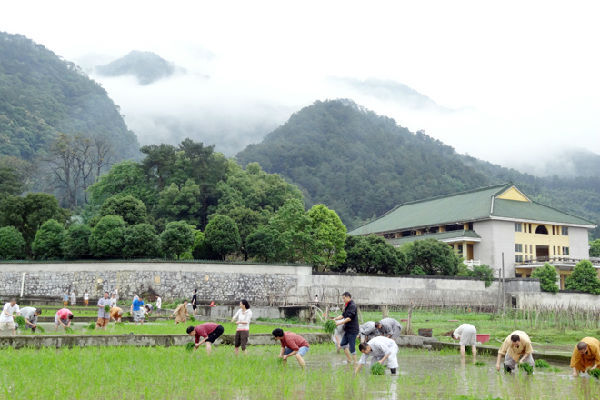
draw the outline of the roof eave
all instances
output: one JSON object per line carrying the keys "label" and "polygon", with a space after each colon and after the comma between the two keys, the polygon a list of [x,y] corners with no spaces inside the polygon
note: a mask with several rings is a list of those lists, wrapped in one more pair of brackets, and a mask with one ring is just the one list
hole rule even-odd
{"label": "roof eave", "polygon": [[580,227],[590,229],[595,229],[598,225],[590,224],[591,225],[585,224],[577,224],[564,222],[552,221],[535,220],[520,218],[509,217],[497,216],[490,216],[489,219],[494,220],[498,220],[514,222],[522,222],[542,224],[558,224],[566,226],[576,227]]}

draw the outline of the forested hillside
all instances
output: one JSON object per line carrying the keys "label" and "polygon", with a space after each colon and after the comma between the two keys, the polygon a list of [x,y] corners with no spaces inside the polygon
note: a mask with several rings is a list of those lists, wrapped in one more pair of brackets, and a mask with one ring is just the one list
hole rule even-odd
{"label": "forested hillside", "polygon": [[175,67],[170,63],[158,55],[151,52],[132,51],[128,54],[106,65],[98,66],[94,69],[101,75],[108,76],[113,76],[130,75],[135,76],[140,84],[145,85],[150,84],[162,78],[172,75],[175,71]]}
{"label": "forested hillside", "polygon": [[0,32],[0,168],[12,169],[15,175],[28,180],[30,184],[26,189],[43,190],[56,193],[64,205],[73,206],[83,197],[82,187],[94,181],[94,176],[100,171],[106,171],[111,163],[133,157],[139,157],[137,140],[133,132],[128,130],[118,109],[102,87],[90,79],[74,64],[63,60],[49,50],[20,35],[12,35]]}
{"label": "forested hillside", "polygon": [[587,218],[595,222],[600,221],[600,177],[580,178],[538,178],[455,153],[453,148],[420,132],[413,133],[397,125],[394,120],[366,110],[348,100],[317,102],[296,113],[283,125],[268,135],[261,144],[249,146],[236,157],[242,165],[257,161],[267,172],[281,174],[301,188],[308,204],[323,203],[334,209],[350,229],[386,212],[398,204],[427,197],[452,193],[500,182],[513,182],[538,201]]}

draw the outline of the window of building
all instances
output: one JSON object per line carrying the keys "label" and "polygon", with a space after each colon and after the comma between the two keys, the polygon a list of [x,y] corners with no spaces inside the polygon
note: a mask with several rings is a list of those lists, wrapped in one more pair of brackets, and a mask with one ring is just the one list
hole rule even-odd
{"label": "window of building", "polygon": [[565,246],[562,247],[563,253],[563,255],[569,255],[569,247]]}
{"label": "window of building", "polygon": [[515,262],[518,263],[522,263],[523,261],[523,256],[521,255],[515,255]]}
{"label": "window of building", "polygon": [[568,227],[566,226],[562,226],[561,229],[561,234],[566,236],[567,234],[568,236]]}
{"label": "window of building", "polygon": [[520,223],[515,223],[515,232],[522,232],[522,224]]}
{"label": "window of building", "polygon": [[535,234],[537,234],[548,235],[548,231],[545,225],[538,225],[535,230]]}
{"label": "window of building", "polygon": [[523,245],[521,244],[515,244],[515,252],[522,252],[523,250]]}
{"label": "window of building", "polygon": [[534,254],[533,253],[533,247],[534,246],[530,245],[530,253]]}
{"label": "window of building", "polygon": [[527,253],[528,251],[528,246],[526,245],[524,245],[523,250],[524,248],[524,253]]}

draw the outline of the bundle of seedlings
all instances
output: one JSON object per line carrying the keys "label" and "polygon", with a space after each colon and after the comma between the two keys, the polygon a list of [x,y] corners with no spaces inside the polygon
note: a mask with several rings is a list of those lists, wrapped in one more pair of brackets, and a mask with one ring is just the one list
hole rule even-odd
{"label": "bundle of seedlings", "polygon": [[529,364],[525,363],[521,363],[520,365],[519,363],[519,368],[523,370],[529,375],[533,374],[533,367]]}
{"label": "bundle of seedlings", "polygon": [[385,375],[385,367],[381,364],[378,361],[371,366],[371,374],[374,375]]}
{"label": "bundle of seedlings", "polygon": [[596,369],[589,370],[588,373],[591,376],[595,377],[596,379],[600,379],[600,369],[598,368],[594,368]]}
{"label": "bundle of seedlings", "polygon": [[327,320],[324,324],[323,328],[326,334],[333,334],[337,326],[335,322],[332,320]]}
{"label": "bundle of seedlings", "polygon": [[191,351],[194,350],[195,344],[196,343],[190,342],[186,344],[185,348],[187,351]]}

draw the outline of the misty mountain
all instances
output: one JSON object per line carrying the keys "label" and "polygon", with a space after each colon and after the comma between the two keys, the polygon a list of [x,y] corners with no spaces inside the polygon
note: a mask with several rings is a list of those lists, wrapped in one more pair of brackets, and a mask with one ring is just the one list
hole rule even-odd
{"label": "misty mountain", "polygon": [[99,75],[115,77],[113,76],[131,75],[135,76],[139,84],[146,85],[153,83],[158,80],[171,76],[175,73],[175,66],[156,54],[151,52],[131,51],[130,53],[106,65],[96,66],[95,71]]}
{"label": "misty mountain", "polygon": [[[335,210],[350,229],[385,213],[398,204],[438,195],[443,195],[503,182],[514,182],[535,200],[587,218],[592,221],[600,221],[600,177],[568,179],[536,177],[470,157],[457,154],[453,148],[420,132],[413,133],[398,125],[393,119],[373,113],[348,100],[335,100],[315,103],[292,115],[288,121],[265,137],[262,143],[249,146],[236,156],[242,165],[257,161],[268,172],[281,174],[303,190],[308,205],[322,203]],[[600,234],[597,228],[594,235]]]}
{"label": "misty mountain", "polygon": [[515,163],[515,168],[521,171],[527,171],[538,176],[549,177],[554,176],[563,177],[600,177],[600,155],[585,149],[577,148],[572,148],[553,153],[544,159],[537,158],[530,160],[524,160],[520,163]]}
{"label": "misty mountain", "polygon": [[85,137],[92,141],[102,142],[105,152],[102,164],[104,169],[108,167],[107,163],[139,157],[138,144],[135,134],[128,130],[118,108],[100,85],[90,79],[73,63],[63,60],[49,50],[20,35],[13,35],[0,32],[0,160],[2,165],[8,164],[27,174],[34,183],[29,189],[52,191],[57,188],[49,177],[55,174],[46,167],[56,140],[63,134],[68,138],[76,136]]}
{"label": "misty mountain", "polygon": [[315,103],[292,115],[286,123],[266,136],[262,143],[249,146],[236,156],[242,165],[257,161],[266,171],[282,174],[302,189],[309,204],[322,203],[336,210],[346,225],[350,228],[382,214],[398,204],[440,194],[450,193],[485,185],[488,180],[486,176],[463,164],[453,148],[420,132],[412,133],[405,128],[398,126],[393,119],[378,115],[359,106],[349,100],[335,100]]}
{"label": "misty mountain", "polygon": [[334,83],[345,86],[354,90],[359,94],[370,96],[382,101],[393,102],[399,106],[414,109],[426,109],[440,111],[452,111],[439,105],[433,100],[427,96],[404,84],[389,80],[382,80],[373,78],[362,80],[351,78],[332,77],[328,79]]}

